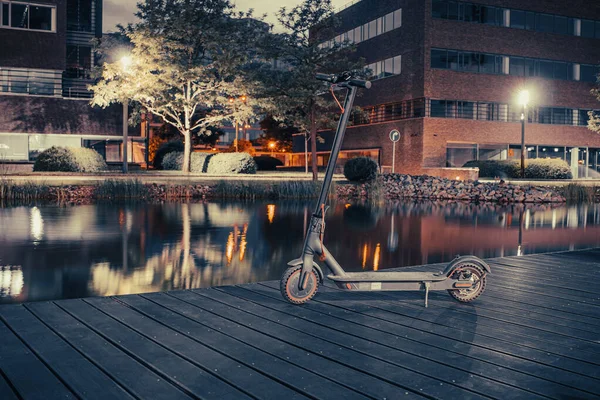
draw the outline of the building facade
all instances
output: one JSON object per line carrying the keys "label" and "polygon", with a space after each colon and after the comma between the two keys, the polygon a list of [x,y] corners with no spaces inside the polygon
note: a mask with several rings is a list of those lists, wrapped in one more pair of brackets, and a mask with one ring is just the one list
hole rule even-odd
{"label": "building facade", "polygon": [[[122,108],[118,105],[106,109],[92,108],[89,103],[92,94],[86,88],[91,82],[91,71],[94,66],[93,40],[102,37],[102,0],[57,0],[11,1],[2,0],[0,4],[0,158],[4,161],[31,163],[40,152],[53,145],[94,147],[109,161],[121,161]],[[136,141],[136,130],[131,130],[131,134]]]}
{"label": "building facade", "polygon": [[[460,172],[448,168],[461,168],[467,161],[520,159],[522,106],[517,101],[519,91],[528,90],[531,98],[527,110],[525,141],[528,158],[560,158],[566,160],[579,177],[600,177],[600,135],[587,129],[588,111],[600,109],[600,104],[590,92],[595,85],[600,59],[600,3],[577,0],[566,2],[559,0],[479,0],[472,2],[440,0],[361,0],[338,12],[341,23],[333,38],[319,38],[322,46],[329,46],[332,41],[350,41],[357,44],[357,57],[363,57],[373,73],[373,87],[356,100],[365,113],[354,117],[353,125],[347,130],[342,157],[365,155],[374,157],[386,171],[392,167],[392,143],[389,139],[390,130],[397,129],[402,133],[396,149],[395,172],[460,177]],[[319,143],[319,163],[327,162],[332,136],[330,132],[320,132],[326,143]],[[303,163],[304,137],[298,136],[294,142],[295,163]]]}

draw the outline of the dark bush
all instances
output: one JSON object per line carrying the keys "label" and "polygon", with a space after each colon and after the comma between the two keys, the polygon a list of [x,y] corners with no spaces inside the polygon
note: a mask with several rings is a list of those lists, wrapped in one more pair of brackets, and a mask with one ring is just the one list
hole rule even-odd
{"label": "dark bush", "polygon": [[[208,163],[213,154],[200,152],[196,152],[191,154],[190,166],[190,172],[195,173],[202,173],[207,172],[208,167]],[[174,170],[181,171],[183,164],[183,152],[171,152],[166,154],[163,160],[162,167],[163,170]]]}
{"label": "dark bush", "polygon": [[532,179],[572,179],[572,173],[569,164],[565,161],[561,159],[553,159],[548,158],[544,159],[536,159],[526,160],[525,169],[525,178]]}
{"label": "dark bush", "polygon": [[344,169],[344,174],[346,178],[350,181],[355,181],[362,182],[374,180],[377,176],[379,168],[376,162],[369,158],[365,157],[359,157],[348,160],[345,164]]}
{"label": "dark bush", "polygon": [[520,178],[520,161],[512,160],[495,160],[477,161],[473,160],[466,163],[463,167],[468,168],[479,168],[479,177],[484,178],[494,178],[498,177],[503,178]]}
{"label": "dark bush", "polygon": [[220,153],[212,156],[208,163],[207,173],[220,175],[221,174],[255,174],[257,169],[256,163],[252,157],[247,153]]}
{"label": "dark bush", "polygon": [[93,149],[83,148],[61,147],[53,146],[39,154],[33,167],[33,171],[38,172],[95,172],[106,171],[108,168],[102,156]]}
{"label": "dark bush", "polygon": [[162,165],[164,157],[169,153],[174,152],[184,152],[184,144],[179,140],[174,140],[161,144],[156,152],[154,156],[153,163],[153,167],[156,169],[162,169]]}
{"label": "dark bush", "polygon": [[[525,161],[525,179],[572,179],[572,174],[568,163],[563,160],[557,159],[531,159]],[[483,178],[495,178],[495,177],[516,179],[521,177],[520,160],[503,160],[501,161],[491,160],[485,161],[469,161],[463,167],[470,168],[479,168],[479,176]]]}
{"label": "dark bush", "polygon": [[257,168],[260,171],[271,171],[276,170],[278,166],[282,166],[285,164],[280,160],[270,156],[263,155],[263,156],[254,157],[254,161],[256,162]]}

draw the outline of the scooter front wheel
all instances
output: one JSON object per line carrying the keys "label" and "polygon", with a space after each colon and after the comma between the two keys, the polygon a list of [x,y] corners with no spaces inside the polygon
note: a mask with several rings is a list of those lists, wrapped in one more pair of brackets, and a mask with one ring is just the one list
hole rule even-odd
{"label": "scooter front wheel", "polygon": [[280,290],[283,297],[291,303],[296,305],[303,304],[312,299],[317,292],[319,283],[319,279],[315,270],[313,269],[309,275],[304,290],[299,289],[299,281],[302,269],[302,265],[288,268],[283,275],[280,282]]}
{"label": "scooter front wheel", "polygon": [[480,267],[470,263],[465,263],[457,266],[451,277],[453,279],[472,283],[472,287],[461,289],[451,289],[447,291],[453,298],[461,302],[466,303],[470,302],[476,299],[484,292],[486,285],[486,272]]}

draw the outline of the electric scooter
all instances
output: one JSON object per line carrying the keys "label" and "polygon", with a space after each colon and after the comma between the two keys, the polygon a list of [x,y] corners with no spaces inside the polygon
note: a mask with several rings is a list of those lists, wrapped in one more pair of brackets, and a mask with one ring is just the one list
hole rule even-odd
{"label": "electric scooter", "polygon": [[362,272],[346,272],[333,257],[324,244],[326,203],[337,161],[352,108],[358,88],[370,89],[371,82],[353,78],[351,74],[346,72],[339,75],[317,74],[316,79],[331,83],[332,95],[334,88],[346,89],[347,93],[342,109],[342,113],[337,129],[317,205],[311,219],[305,238],[302,256],[288,263],[289,267],[283,274],[280,284],[280,290],[284,298],[294,304],[304,304],[313,298],[324,279],[323,271],[315,261],[317,255],[332,273],[326,277],[334,282],[338,288],[348,291],[425,291],[425,307],[427,307],[429,290],[446,290],[455,299],[464,303],[471,302],[482,294],[486,286],[486,277],[491,271],[489,265],[482,260],[474,256],[455,257],[442,272],[404,272],[400,271]]}

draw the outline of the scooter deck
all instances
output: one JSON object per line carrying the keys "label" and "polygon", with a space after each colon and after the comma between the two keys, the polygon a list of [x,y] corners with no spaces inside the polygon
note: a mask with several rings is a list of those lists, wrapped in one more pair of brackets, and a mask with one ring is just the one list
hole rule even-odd
{"label": "scooter deck", "polygon": [[447,278],[444,274],[440,273],[424,272],[406,272],[399,271],[395,272],[349,272],[342,276],[332,275],[328,275],[328,278],[336,282],[438,282],[446,280]]}

